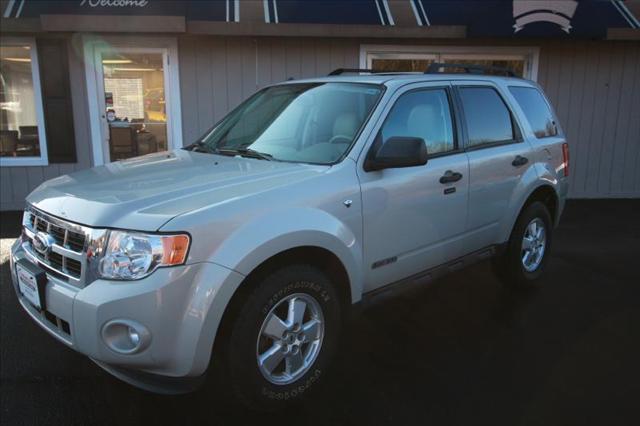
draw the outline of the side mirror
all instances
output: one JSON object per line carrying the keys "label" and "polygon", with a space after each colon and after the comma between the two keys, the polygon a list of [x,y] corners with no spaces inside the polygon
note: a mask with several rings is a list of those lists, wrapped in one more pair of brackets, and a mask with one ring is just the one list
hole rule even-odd
{"label": "side mirror", "polygon": [[376,140],[369,152],[367,160],[365,161],[364,168],[366,172],[391,168],[398,168],[419,166],[427,163],[427,148],[425,142],[422,138],[414,137],[391,137],[381,144],[381,139]]}

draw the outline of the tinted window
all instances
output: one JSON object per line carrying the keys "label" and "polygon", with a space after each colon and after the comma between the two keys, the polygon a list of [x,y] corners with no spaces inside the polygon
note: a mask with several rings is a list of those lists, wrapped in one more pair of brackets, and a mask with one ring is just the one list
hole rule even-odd
{"label": "tinted window", "polygon": [[551,111],[547,103],[540,92],[537,89],[528,87],[510,87],[509,89],[522,109],[536,137],[541,138],[557,135],[557,131]]}
{"label": "tinted window", "polygon": [[443,88],[409,92],[403,95],[398,99],[388,116],[381,131],[384,142],[392,137],[418,137],[424,139],[429,154],[436,154],[452,150],[454,146],[452,121],[447,93]]}
{"label": "tinted window", "polygon": [[515,139],[513,126],[510,113],[503,100],[494,89],[486,87],[465,87],[460,89],[460,93],[464,110],[464,114],[467,126],[469,141],[469,146],[474,146],[507,141]]}

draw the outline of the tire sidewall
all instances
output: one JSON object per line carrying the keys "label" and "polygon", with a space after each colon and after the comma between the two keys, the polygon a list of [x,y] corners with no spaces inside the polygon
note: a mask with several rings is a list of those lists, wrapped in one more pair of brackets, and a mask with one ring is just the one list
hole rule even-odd
{"label": "tire sidewall", "polygon": [[[321,272],[313,267],[301,265],[292,265],[281,269],[266,277],[249,297],[233,327],[229,343],[227,357],[228,372],[231,383],[240,399],[251,406],[260,409],[273,410],[285,403],[300,400],[307,396],[325,374],[339,337],[340,321],[339,303],[335,290],[326,276]],[[284,385],[273,384],[266,379],[259,370],[256,355],[256,343],[264,320],[273,307],[286,297],[298,293],[310,294],[319,304],[324,318],[324,335],[320,352],[312,365],[301,378],[292,383]]]}

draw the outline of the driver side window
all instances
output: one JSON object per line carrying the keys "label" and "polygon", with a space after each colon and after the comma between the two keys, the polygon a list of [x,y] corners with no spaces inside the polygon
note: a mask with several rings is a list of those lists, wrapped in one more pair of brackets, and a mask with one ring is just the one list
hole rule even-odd
{"label": "driver side window", "polygon": [[424,89],[411,91],[402,95],[396,102],[386,119],[381,131],[382,141],[386,141],[392,137],[416,137],[421,138],[425,141],[429,155],[441,154],[455,149],[452,120],[448,96],[446,90],[442,88],[436,89]]}

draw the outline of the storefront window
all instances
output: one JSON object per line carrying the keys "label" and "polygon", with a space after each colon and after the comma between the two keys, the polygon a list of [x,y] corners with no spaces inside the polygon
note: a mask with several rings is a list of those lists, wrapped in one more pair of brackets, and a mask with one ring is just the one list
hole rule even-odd
{"label": "storefront window", "polygon": [[2,165],[41,165],[46,164],[46,147],[42,148],[45,142],[41,140],[42,130],[42,121],[41,98],[37,76],[37,67],[35,51],[35,45],[32,41],[18,42],[7,42],[3,40],[0,44],[0,160]]}
{"label": "storefront window", "polygon": [[411,53],[389,52],[382,52],[378,53],[373,53],[369,55],[369,67],[376,72],[412,72],[421,73],[425,71],[431,63],[435,62],[437,58],[434,54]]}
{"label": "storefront window", "polygon": [[376,72],[424,72],[434,60],[430,59],[397,59],[375,58],[372,61],[372,70]]}
{"label": "storefront window", "polygon": [[[366,60],[366,67],[378,72],[425,72],[433,62],[466,65],[478,65],[487,67],[504,68],[511,70],[516,76],[535,80],[537,75],[537,49],[533,48],[504,47],[486,48],[463,46],[404,46],[383,45],[379,46],[363,46]],[[446,67],[446,73],[464,72],[464,69],[455,67]],[[503,71],[496,70],[486,72],[489,74],[504,75]]]}
{"label": "storefront window", "polygon": [[[521,58],[491,58],[489,54],[485,57],[472,55],[466,56],[446,56],[442,58],[444,62],[466,65],[476,65],[506,69],[513,71],[516,76],[520,77],[524,77],[525,71],[525,60]],[[505,75],[498,71],[489,71],[488,74]],[[447,72],[456,72],[455,69],[447,69]]]}

